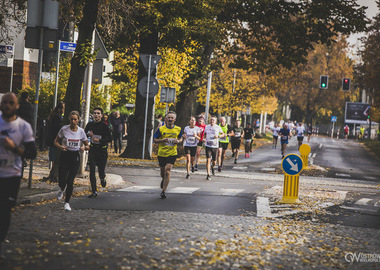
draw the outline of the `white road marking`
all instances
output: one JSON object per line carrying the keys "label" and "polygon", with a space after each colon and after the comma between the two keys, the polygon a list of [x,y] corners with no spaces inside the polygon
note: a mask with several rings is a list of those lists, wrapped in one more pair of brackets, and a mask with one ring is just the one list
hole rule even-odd
{"label": "white road marking", "polygon": [[351,177],[351,175],[350,174],[336,173],[336,176],[345,177]]}
{"label": "white road marking", "polygon": [[271,212],[269,201],[269,199],[265,197],[257,197],[256,201],[257,211],[257,217],[271,217],[273,216]]}
{"label": "white road marking", "polygon": [[316,153],[313,153],[312,157],[315,158],[316,157]]}
{"label": "white road marking", "polygon": [[245,166],[244,166],[235,166],[231,169],[240,170],[245,170],[249,168]]}
{"label": "white road marking", "polygon": [[322,147],[322,142],[319,146],[319,149],[323,148]]}
{"label": "white road marking", "polygon": [[376,207],[380,207],[380,201],[378,201],[373,205]]}
{"label": "white road marking", "polygon": [[377,178],[376,177],[368,176],[364,176],[364,178],[372,180],[376,180]]}
{"label": "white road marking", "polygon": [[367,209],[369,208],[364,209],[359,207],[352,207],[344,206],[340,206],[340,208],[344,209],[357,211],[362,212],[370,212],[377,213],[378,210],[374,209]]}
{"label": "white road marking", "polygon": [[185,194],[190,194],[200,189],[201,188],[187,187],[176,187],[172,189],[168,189],[166,193],[170,193]]}
{"label": "white road marking", "polygon": [[116,190],[119,191],[137,192],[143,192],[147,190],[152,190],[159,189],[159,186],[133,186],[125,188]]}
{"label": "white road marking", "polygon": [[237,195],[237,194],[242,192],[245,190],[243,189],[226,189],[222,188],[221,191],[222,191],[222,195],[230,196],[233,195]]}
{"label": "white road marking", "polygon": [[263,168],[260,170],[265,171],[275,171],[275,168]]}
{"label": "white road marking", "polygon": [[368,205],[369,202],[373,200],[372,199],[366,198],[362,198],[354,203],[357,205]]}

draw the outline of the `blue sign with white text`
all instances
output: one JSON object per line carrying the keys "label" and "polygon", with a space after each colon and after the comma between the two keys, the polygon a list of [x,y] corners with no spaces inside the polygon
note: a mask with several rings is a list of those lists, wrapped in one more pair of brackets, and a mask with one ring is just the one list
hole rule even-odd
{"label": "blue sign with white text", "polygon": [[71,42],[67,42],[61,41],[60,44],[60,50],[63,51],[70,52],[74,52],[76,48],[76,43]]}
{"label": "blue sign with white text", "polygon": [[293,175],[299,174],[301,171],[303,167],[303,162],[300,156],[295,154],[290,154],[286,156],[285,156],[282,162],[282,168],[286,174]]}
{"label": "blue sign with white text", "polygon": [[337,116],[331,116],[331,122],[336,122],[337,120]]}

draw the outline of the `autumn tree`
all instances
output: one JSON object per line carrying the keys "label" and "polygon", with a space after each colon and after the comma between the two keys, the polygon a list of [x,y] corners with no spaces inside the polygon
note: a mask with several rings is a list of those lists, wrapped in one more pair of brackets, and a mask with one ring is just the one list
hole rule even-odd
{"label": "autumn tree", "polygon": [[[210,96],[210,108],[213,113],[227,114],[231,116],[236,116],[238,112],[244,111],[250,108],[252,113],[260,113],[261,111],[265,111],[271,114],[277,109],[277,99],[274,95],[275,89],[270,89],[270,85],[266,84],[269,76],[265,74],[251,70],[237,69],[231,66],[233,59],[231,56],[223,55],[218,56],[219,68],[213,72],[212,86]],[[200,88],[198,95],[198,102],[204,106],[206,102],[206,86]]]}
{"label": "autumn tree", "polygon": [[[380,122],[380,12],[374,18],[368,30],[368,34],[364,39],[364,48],[361,53],[361,63],[357,66],[356,70],[356,74],[355,81],[361,89],[365,89],[367,93],[371,96],[372,101],[373,101],[370,114],[373,121]],[[376,1],[379,8],[380,8],[380,1]]]}
{"label": "autumn tree", "polygon": [[2,0],[0,6],[0,43],[8,43],[15,35],[19,34],[26,22],[26,16],[25,18],[27,4],[27,0]]}
{"label": "autumn tree", "polygon": [[[66,100],[68,106],[67,111],[80,108],[80,93],[85,67],[91,58],[89,42],[100,7],[109,20],[101,22],[100,30],[108,45],[114,48],[139,43],[139,53],[156,54],[160,47],[180,49],[193,46],[194,40],[196,49],[192,54],[192,67],[182,85],[177,104],[178,122],[180,123],[190,115],[197,91],[206,73],[211,55],[216,48],[220,48],[231,39],[239,38],[252,52],[245,61],[245,65],[258,70],[272,71],[281,64],[287,67],[305,60],[308,51],[314,42],[319,41],[327,43],[334,39],[336,33],[349,33],[364,29],[364,8],[358,8],[354,0],[327,0],[269,1],[205,0],[195,1],[191,0],[179,1],[172,0],[160,1],[126,1],[85,0],[81,1],[72,1],[76,9],[72,11],[80,18],[77,50],[73,59]],[[142,145],[145,99],[136,93],[136,112],[130,123],[132,127],[127,148],[122,156],[140,157]],[[153,98],[149,100],[148,123],[151,123],[153,103]],[[138,81],[147,73],[139,63]],[[151,124],[147,130],[147,141],[149,141]],[[242,55],[238,47],[232,53]],[[130,12],[124,12],[123,8],[130,8]],[[115,6],[120,8],[111,10]]]}
{"label": "autumn tree", "polygon": [[[312,123],[313,119],[324,116],[329,116],[333,113],[338,114],[342,120],[342,110],[346,101],[353,100],[355,96],[355,92],[346,92],[342,91],[341,87],[342,78],[347,77],[352,78],[353,72],[353,63],[348,56],[348,45],[344,37],[340,37],[336,43],[333,43],[329,46],[325,44],[318,44],[314,45],[315,49],[310,51],[307,58],[307,63],[298,65],[289,70],[283,72],[277,79],[284,82],[287,87],[277,92],[277,96],[283,104],[290,104],[293,114],[294,119],[300,121],[306,121],[306,123]],[[320,75],[329,75],[328,89],[319,89],[319,83]]]}

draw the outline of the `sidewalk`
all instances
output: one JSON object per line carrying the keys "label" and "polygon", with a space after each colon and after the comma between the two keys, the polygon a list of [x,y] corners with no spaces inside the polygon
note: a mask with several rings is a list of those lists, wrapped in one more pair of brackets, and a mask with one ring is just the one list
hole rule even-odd
{"label": "sidewalk", "polygon": [[[29,163],[25,169],[18,197],[17,204],[32,204],[47,200],[55,199],[58,188],[58,183],[56,182],[44,181],[43,178],[48,176],[50,171],[47,151],[42,152],[39,152],[37,157],[33,163],[33,170],[31,188],[28,188],[29,170],[30,168]],[[89,194],[91,189],[89,177],[89,172],[85,170],[85,177],[77,177],[74,181],[74,196]],[[106,190],[109,188],[124,187],[129,184],[122,180],[121,176],[113,174],[107,174],[106,181],[107,179],[107,188],[102,188],[98,182],[98,190]],[[115,164],[115,161],[111,162]]]}

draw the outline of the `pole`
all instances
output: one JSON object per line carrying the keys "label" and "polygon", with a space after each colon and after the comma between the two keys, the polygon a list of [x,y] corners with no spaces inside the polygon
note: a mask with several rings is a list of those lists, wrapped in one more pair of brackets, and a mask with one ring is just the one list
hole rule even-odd
{"label": "pole", "polygon": [[13,48],[12,63],[11,69],[10,82],[10,92],[12,92],[13,80],[14,63],[15,48],[15,45],[13,42]]}
{"label": "pole", "polygon": [[265,133],[265,128],[267,117],[267,113],[266,111],[264,115],[263,128],[263,133]]}
{"label": "pole", "polygon": [[210,97],[212,81],[212,71],[208,73],[207,91],[206,99],[205,118],[205,124],[209,123],[208,122],[209,114],[210,101]]}
{"label": "pole", "polygon": [[261,110],[260,118],[260,122],[259,129],[260,135],[262,132],[262,128],[263,116],[263,112]]}
{"label": "pole", "polygon": [[235,88],[236,78],[236,69],[234,69],[233,80],[233,90],[232,88],[233,94],[235,92]]}
{"label": "pole", "polygon": [[335,121],[334,123],[333,121],[333,125],[331,134],[331,138],[333,138],[334,132]]}
{"label": "pole", "polygon": [[[148,147],[148,151],[151,158],[152,155],[153,145],[153,136],[155,131],[153,127],[151,131],[150,138]],[[155,97],[153,100],[154,103],[152,111],[151,126],[154,127],[155,117]]]}
{"label": "pole", "polygon": [[[83,113],[84,115],[82,123],[82,128],[86,128],[85,127],[89,121],[90,106],[91,100],[91,91],[92,79],[93,67],[93,63],[90,61],[87,66],[85,76],[83,89],[84,105],[84,111]],[[87,162],[88,151],[85,151],[81,153],[80,158],[81,158],[80,162],[80,166],[78,174],[79,177],[85,177],[84,173]],[[93,31],[92,40],[92,46],[91,53],[95,52],[94,51],[95,30]]]}
{"label": "pole", "polygon": [[[43,50],[43,41],[44,29],[40,28],[39,46],[38,63],[37,79],[36,84],[36,89],[34,105],[33,129],[34,137],[36,134],[37,125],[38,109],[39,95],[41,76],[42,70]],[[31,189],[32,180],[33,166],[33,160],[30,160],[29,176],[28,183],[28,188]]]}
{"label": "pole", "polygon": [[147,124],[148,110],[149,92],[150,77],[151,65],[151,60],[152,56],[150,55],[149,54],[149,58],[148,75],[147,87],[146,96],[146,104],[145,111],[144,128],[143,145],[142,159],[146,158],[145,157],[145,150],[146,134]]}
{"label": "pole", "polygon": [[61,40],[59,40],[58,43],[57,57],[56,62],[56,68],[55,85],[54,100],[54,104],[53,108],[55,108],[57,105],[57,95],[58,89],[59,77],[59,73],[60,55],[60,48]]}

